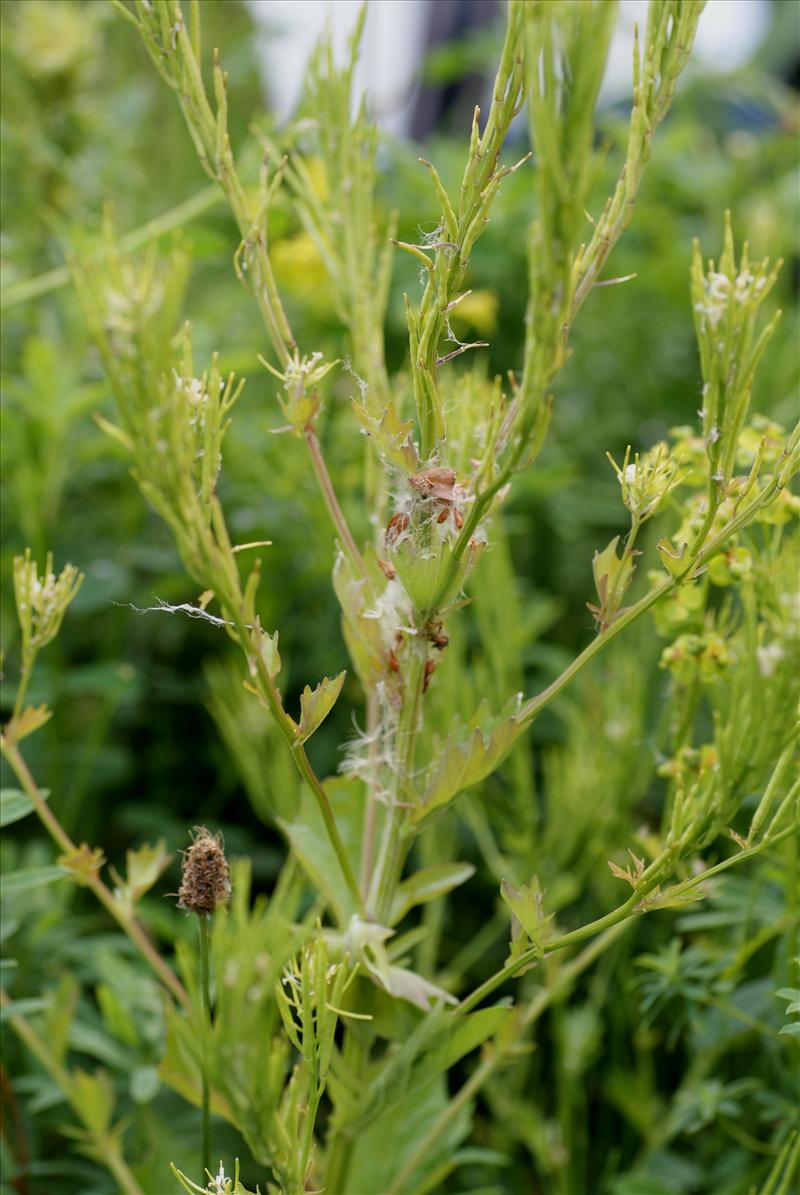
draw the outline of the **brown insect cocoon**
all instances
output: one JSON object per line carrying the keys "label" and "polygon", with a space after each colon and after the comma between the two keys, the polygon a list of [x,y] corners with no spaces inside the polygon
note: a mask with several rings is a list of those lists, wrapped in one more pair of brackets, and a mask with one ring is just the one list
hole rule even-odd
{"label": "brown insect cocoon", "polygon": [[178,895],[178,907],[200,915],[212,915],[220,905],[227,904],[231,889],[229,868],[220,835],[213,835],[204,827],[195,827],[192,844],[183,856],[181,883]]}
{"label": "brown insect cocoon", "polygon": [[390,519],[385,532],[385,541],[387,545],[395,544],[399,538],[408,528],[410,520],[408,515],[404,512],[398,511]]}
{"label": "brown insect cocoon", "polygon": [[441,620],[429,623],[426,629],[426,635],[429,640],[437,649],[442,650],[449,644],[449,636],[443,631],[443,625]]}
{"label": "brown insect cocoon", "polygon": [[427,470],[424,475],[429,484],[441,484],[452,488],[455,482],[456,473],[453,469],[445,467],[438,467]]}
{"label": "brown insect cocoon", "polygon": [[409,484],[424,497],[435,498],[445,501],[451,500],[456,478],[455,470],[444,467],[435,467],[409,477]]}
{"label": "brown insect cocoon", "polygon": [[436,663],[431,658],[425,661],[424,674],[424,678],[422,692],[425,693],[429,687],[430,679],[436,667]]}
{"label": "brown insect cocoon", "polygon": [[379,559],[378,564],[386,578],[391,581],[396,578],[396,571],[389,561],[383,559]]}
{"label": "brown insect cocoon", "polygon": [[440,524],[444,523],[448,517],[450,511],[446,508],[444,508],[437,517],[436,522]]}
{"label": "brown insect cocoon", "polygon": [[461,513],[458,509],[454,507],[453,512],[453,517],[455,525],[458,530],[462,529],[464,522],[463,517]]}

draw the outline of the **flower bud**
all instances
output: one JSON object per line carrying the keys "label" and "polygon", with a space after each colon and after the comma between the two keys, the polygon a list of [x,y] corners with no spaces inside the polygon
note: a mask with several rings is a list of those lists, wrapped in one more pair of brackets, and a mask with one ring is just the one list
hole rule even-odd
{"label": "flower bud", "polygon": [[200,915],[212,915],[220,905],[227,904],[231,889],[229,868],[220,834],[212,835],[206,827],[196,827],[193,833],[193,840],[190,847],[183,855],[181,883],[178,895],[178,907]]}

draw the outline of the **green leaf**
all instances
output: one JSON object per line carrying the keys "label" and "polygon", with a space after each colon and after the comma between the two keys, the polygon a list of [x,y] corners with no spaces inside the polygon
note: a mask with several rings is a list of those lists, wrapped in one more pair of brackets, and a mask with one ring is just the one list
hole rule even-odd
{"label": "green leaf", "polygon": [[139,1037],[135,1022],[130,1012],[110,984],[101,982],[96,989],[96,996],[105,1027],[114,1038],[128,1046],[136,1046]]}
{"label": "green leaf", "polygon": [[389,920],[389,925],[396,925],[412,907],[429,902],[449,892],[470,878],[475,873],[475,867],[468,863],[453,863],[431,866],[420,870],[410,876],[399,885],[395,895]]}
{"label": "green leaf", "polygon": [[357,419],[368,436],[373,438],[380,454],[385,461],[410,475],[419,468],[419,457],[413,441],[414,429],[413,422],[401,420],[391,399],[379,418],[369,412],[366,406],[357,401],[353,401],[353,409]]}
{"label": "green leaf", "polygon": [[75,1020],[69,1025],[68,1041],[69,1047],[94,1058],[112,1068],[126,1072],[130,1069],[130,1054],[104,1030],[86,1022]]}
{"label": "green leaf", "polygon": [[[333,584],[343,615],[342,628],[349,655],[356,672],[365,689],[383,677],[386,665],[386,646],[381,629],[381,620],[373,615],[377,607],[387,609],[387,599],[390,595],[386,579],[374,550],[368,545],[364,553],[364,574],[355,570],[353,564],[343,553],[339,554],[333,570]],[[402,590],[395,586],[397,600],[393,608],[394,616],[404,620],[410,616],[410,605],[404,604]]]}
{"label": "green leaf", "polygon": [[[787,1016],[800,1013],[800,989],[794,988],[783,988],[778,990],[775,994],[778,998],[788,1001],[786,1012]],[[779,1034],[781,1035],[800,1038],[800,1019],[791,1021],[780,1029]]]}
{"label": "green leaf", "polygon": [[687,547],[685,543],[681,545],[680,551],[676,551],[668,539],[662,538],[656,545],[662,563],[673,577],[678,577],[686,570],[687,564],[685,559]]}
{"label": "green leaf", "polygon": [[444,541],[436,552],[420,553],[411,540],[407,538],[391,555],[391,561],[414,608],[418,611],[428,610],[446,583],[448,595],[460,589],[470,565],[470,554],[465,552],[456,563],[454,577],[449,577],[453,555],[453,545]]}
{"label": "green leaf", "polygon": [[93,1075],[81,1070],[75,1070],[71,1075],[72,1099],[81,1110],[81,1119],[95,1136],[102,1137],[110,1127],[115,1103],[114,1091],[110,1080],[106,1073],[99,1070]]}
{"label": "green leaf", "polygon": [[501,1006],[492,1006],[458,1018],[449,1015],[450,1024],[446,1026],[440,1034],[436,1046],[424,1057],[419,1069],[419,1077],[423,1079],[447,1072],[461,1059],[498,1033],[513,1012],[512,1008]]}
{"label": "green leaf", "polygon": [[155,845],[145,844],[135,850],[128,850],[126,854],[126,878],[124,882],[114,869],[110,869],[116,882],[114,895],[131,914],[139,900],[149,891],[172,860],[173,855],[166,851],[165,841],[161,839]]}
{"label": "green leaf", "polygon": [[134,1102],[138,1104],[144,1104],[150,1102],[158,1092],[161,1084],[157,1070],[151,1066],[139,1066],[132,1071],[129,1082],[129,1093]]}
{"label": "green leaf", "polygon": [[301,695],[301,716],[297,731],[297,738],[304,743],[319,727],[333,707],[339,695],[347,673],[343,671],[332,679],[325,677],[313,691],[307,684]]}
{"label": "green leaf", "polygon": [[592,563],[593,574],[599,602],[598,608],[589,603],[589,608],[601,626],[608,625],[620,608],[635,571],[634,554],[623,551],[622,557],[618,557],[617,548],[620,536],[615,536],[602,552],[595,552]]}
{"label": "green leaf", "polygon": [[[433,1121],[446,1107],[448,1100],[444,1079],[439,1078],[429,1082],[383,1112],[368,1128],[358,1134],[348,1175],[348,1190],[363,1195],[385,1195]],[[413,1171],[403,1189],[403,1193],[429,1189],[423,1184],[467,1137],[471,1128],[472,1105],[465,1105],[450,1119],[425,1157]]]}
{"label": "green leaf", "polygon": [[65,870],[57,866],[42,866],[22,869],[0,876],[0,893],[5,898],[10,897],[22,892],[26,892],[49,884],[66,876]]}
{"label": "green leaf", "polygon": [[9,1002],[0,1009],[0,1022],[4,1022],[10,1018],[16,1016],[24,1017],[34,1013],[40,1012],[47,1007],[47,1001],[39,997],[33,997]]}
{"label": "green leaf", "polygon": [[[296,818],[291,822],[277,818],[278,824],[286,835],[298,860],[316,888],[329,902],[340,925],[345,925],[356,911],[353,899],[330,841],[317,802],[308,789],[304,788]],[[365,802],[362,782],[341,778],[327,778],[324,783],[344,845],[356,875],[360,864],[361,827]]]}
{"label": "green leaf", "polygon": [[512,961],[527,949],[528,945],[525,936],[538,951],[542,952],[546,930],[553,919],[554,914],[545,914],[542,893],[538,880],[535,876],[529,887],[524,885],[517,889],[505,880],[501,882],[501,896],[512,912],[511,954],[508,961]]}
{"label": "green leaf", "polygon": [[0,922],[0,944],[9,939],[16,931],[19,927],[19,919],[6,918]]}
{"label": "green leaf", "polygon": [[347,1119],[348,1130],[357,1136],[378,1117],[383,1118],[397,1105],[448,1071],[459,1061],[501,1031],[514,1011],[509,1007],[497,1005],[460,1017],[442,1009],[429,1012],[414,1027],[406,1023],[397,1037],[398,1047],[377,1067],[363,1093]]}
{"label": "green leaf", "polygon": [[13,719],[13,733],[14,741],[18,743],[24,738],[41,728],[51,717],[52,713],[44,703],[37,707],[29,706],[25,707],[17,717]]}
{"label": "green leaf", "polygon": [[[9,825],[22,819],[32,812],[34,807],[29,797],[20,790],[11,788],[0,789],[0,828],[4,828]],[[50,789],[41,789],[40,794],[44,800],[49,799]]]}
{"label": "green leaf", "polygon": [[[158,1067],[158,1077],[189,1103],[198,1108],[202,1105],[202,1082],[198,1054],[197,1026],[172,1009],[167,1011],[167,1034],[165,1051]],[[236,1126],[237,1120],[229,1102],[214,1084],[211,1093],[211,1108],[213,1113],[223,1117]]]}
{"label": "green leaf", "polygon": [[494,771],[507,754],[520,731],[517,715],[520,703],[515,696],[496,718],[491,717],[487,703],[483,702],[470,722],[464,723],[458,716],[452,721],[450,734],[444,742],[436,741],[432,757],[437,761],[434,765],[421,803],[411,811],[411,821],[418,824],[447,804],[462,790],[478,783]]}
{"label": "green leaf", "polygon": [[62,1062],[66,1053],[70,1032],[79,995],[79,984],[76,978],[66,972],[61,978],[57,987],[51,992],[47,1003],[46,1022],[46,1036],[53,1054],[58,1061]]}

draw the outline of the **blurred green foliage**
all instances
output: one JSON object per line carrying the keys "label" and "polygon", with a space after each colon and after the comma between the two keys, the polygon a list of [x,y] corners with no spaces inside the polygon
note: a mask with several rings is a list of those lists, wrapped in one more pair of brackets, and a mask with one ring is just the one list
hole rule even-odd
{"label": "blurred green foliage", "polygon": [[[31,743],[29,762],[69,831],[119,859],[130,844],[163,836],[175,848],[198,821],[222,827],[230,855],[248,854],[256,888],[269,888],[283,853],[279,838],[265,826],[297,781],[273,756],[274,734],[256,712],[243,722],[240,686],[226,676],[226,644],[211,627],[130,608],[194,600],[166,530],[145,505],[91,414],[111,411],[107,389],[68,285],[3,310],[2,626],[5,710],[12,705],[17,666],[9,561],[25,547],[76,563],[87,575],[61,634],[35,675],[30,699],[46,699],[58,714]],[[551,434],[536,469],[519,478],[498,542],[492,584],[474,581],[475,618],[495,622],[518,647],[511,664],[470,654],[469,632],[451,651],[464,653],[486,693],[539,689],[590,637],[591,554],[619,530],[618,490],[603,453],[651,445],[676,424],[693,423],[699,400],[699,372],[687,293],[691,240],[716,246],[723,208],[749,236],[753,255],[786,259],[776,292],[784,317],[760,372],[754,408],[790,423],[798,387],[797,94],[754,65],[729,78],[684,80],[646,178],[633,225],[615,255],[613,273],[637,278],[594,292],[572,338],[573,357],[558,380]],[[699,911],[661,915],[628,932],[542,1024],[535,1053],[492,1080],[479,1107],[475,1137],[485,1152],[467,1152],[447,1191],[580,1195],[739,1195],[758,1180],[761,1142],[781,1119],[788,1125],[797,1096],[775,988],[790,981],[782,890],[793,882],[774,861],[726,881]],[[2,60],[3,291],[63,264],[66,248],[100,225],[103,203],[113,194],[117,227],[131,231],[200,193],[205,183],[171,97],[112,10],[90,0],[5,0]],[[578,919],[615,899],[604,860],[656,813],[638,773],[658,727],[657,646],[634,634],[553,713],[535,722],[531,739],[441,830],[478,869],[454,908],[425,915],[475,984],[503,962],[505,920],[485,921],[501,874],[535,845],[550,906]],[[322,506],[299,442],[270,434],[282,422],[257,359],[263,331],[230,266],[239,235],[224,206],[211,203],[181,231],[194,260],[188,303],[197,357],[222,347],[222,366],[250,376],[227,442],[223,495],[238,540],[269,539],[262,600],[265,625],[279,627],[291,704],[308,676],[335,675],[345,663],[337,609],[328,588],[332,551]],[[75,1002],[69,1045],[88,1067],[106,1066],[129,1124],[125,1149],[146,1192],[161,1193],[169,1160],[190,1171],[194,1115],[154,1072],[166,1039],[160,998],[118,934],[82,893],[59,881],[3,900],[3,935],[17,964],[10,978],[16,1000],[51,990],[44,1018]],[[531,213],[530,177],[522,170],[510,177],[471,265],[472,301],[455,330],[490,339],[485,371],[521,363],[527,280],[525,233]],[[8,1041],[4,1074],[3,1191],[108,1192],[113,1188],[93,1163],[63,1156],[54,1134],[64,1115],[52,1080],[21,1065],[20,1046]],[[279,204],[271,227],[276,268],[298,338],[334,357],[342,348],[319,260],[288,207]],[[230,76],[233,143],[241,149],[253,119],[274,133],[263,109],[256,40],[246,9],[234,0],[203,0],[205,37],[220,49]],[[402,214],[398,237],[413,242],[436,221],[428,178],[410,145],[383,148],[379,197]],[[358,538],[363,511],[354,501],[362,449],[346,427],[351,380],[343,374],[317,430]],[[414,263],[396,261],[386,345],[390,372],[400,368],[407,348],[402,293],[418,287]],[[52,855],[31,821],[2,844],[4,869],[46,866]],[[335,770],[348,727],[337,709],[315,738],[312,755],[321,775]],[[189,934],[185,918],[158,894],[144,900],[143,921],[170,942]],[[463,159],[462,143],[439,136],[425,151],[451,185]],[[605,697],[608,674],[643,690],[628,706],[640,715],[621,724]],[[616,168],[626,114],[610,109],[599,135],[608,141],[609,179]],[[455,665],[440,679],[442,708],[459,708]],[[29,1186],[13,1188],[13,1169],[31,1158]],[[221,1128],[218,1146],[241,1151],[234,1131]],[[647,683],[633,663],[650,654],[653,666]],[[542,786],[550,806],[534,814]]]}

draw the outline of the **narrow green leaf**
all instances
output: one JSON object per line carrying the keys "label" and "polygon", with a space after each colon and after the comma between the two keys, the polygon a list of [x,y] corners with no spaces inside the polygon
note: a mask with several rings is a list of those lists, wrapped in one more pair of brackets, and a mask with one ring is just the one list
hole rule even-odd
{"label": "narrow green leaf", "polygon": [[[9,825],[26,817],[33,809],[33,805],[28,796],[18,789],[5,788],[0,791],[0,828],[4,828]],[[49,798],[50,790],[39,790],[44,800]]]}
{"label": "narrow green leaf", "polygon": [[106,1133],[111,1123],[115,1102],[112,1084],[105,1072],[99,1070],[93,1075],[79,1069],[72,1073],[72,1097],[81,1109],[81,1118],[90,1130],[99,1137]]}
{"label": "narrow green leaf", "polygon": [[389,924],[396,925],[412,907],[429,902],[449,892],[470,878],[475,872],[474,865],[467,863],[451,863],[424,868],[413,874],[399,885],[392,907]]}
{"label": "narrow green leaf", "polygon": [[39,997],[11,1001],[0,1009],[0,1022],[4,1022],[10,1018],[16,1016],[20,1016],[24,1017],[41,1011],[47,1007],[47,1001]]}
{"label": "narrow green leaf", "polygon": [[[308,790],[304,789],[295,820],[276,819],[286,836],[298,860],[316,888],[329,902],[340,925],[346,924],[355,910],[353,899],[343,876],[341,867],[329,840],[318,805]],[[344,845],[353,868],[358,869],[364,806],[364,788],[359,781],[340,778],[327,778],[324,783]]]}
{"label": "narrow green leaf", "polygon": [[45,886],[66,876],[66,872],[59,866],[43,866],[39,867],[21,869],[7,874],[0,877],[0,892],[4,898]]}

